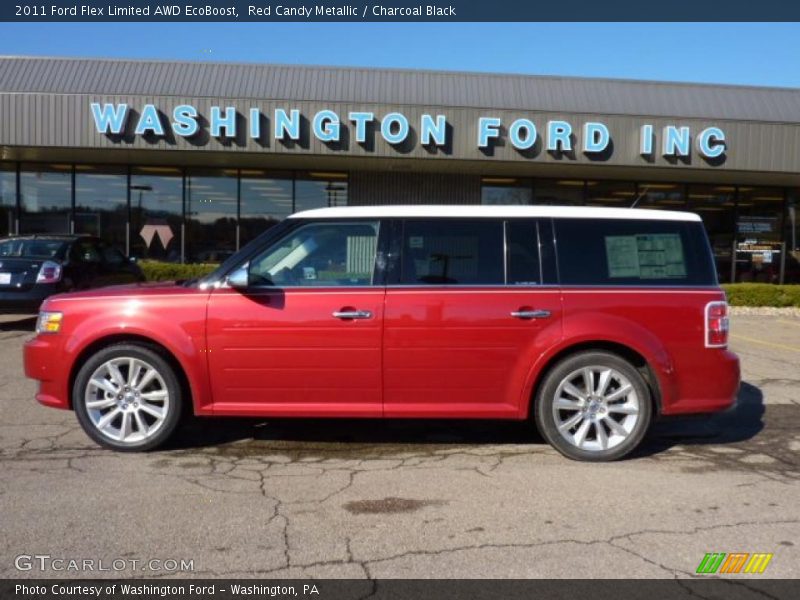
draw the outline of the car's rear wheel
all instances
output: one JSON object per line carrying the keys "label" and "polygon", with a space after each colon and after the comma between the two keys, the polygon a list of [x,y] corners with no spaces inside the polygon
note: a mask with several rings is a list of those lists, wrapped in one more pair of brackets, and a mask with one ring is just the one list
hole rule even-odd
{"label": "car's rear wheel", "polygon": [[163,444],[172,434],[180,419],[182,403],[181,387],[173,367],[158,353],[144,345],[132,344],[115,344],[99,351],[90,357],[77,374],[73,389],[73,405],[79,422],[88,435],[100,445],[119,451],[146,451]]}
{"label": "car's rear wheel", "polygon": [[652,402],[649,387],[637,368],[619,355],[600,351],[587,351],[567,357],[548,372],[538,391],[534,406],[536,421],[541,433],[554,448],[569,458],[587,461],[609,461],[624,457],[638,446],[646,433],[652,419]]}

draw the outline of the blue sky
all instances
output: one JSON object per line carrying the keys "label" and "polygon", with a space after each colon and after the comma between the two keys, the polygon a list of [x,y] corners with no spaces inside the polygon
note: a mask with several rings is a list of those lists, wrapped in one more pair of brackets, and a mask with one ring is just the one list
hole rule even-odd
{"label": "blue sky", "polygon": [[146,58],[396,67],[667,80],[800,87],[800,24],[669,24],[665,23],[601,24],[496,23],[416,24],[359,23],[355,24],[305,23],[252,24],[246,23],[175,24],[146,23],[132,24],[1,24],[0,29],[0,54]]}

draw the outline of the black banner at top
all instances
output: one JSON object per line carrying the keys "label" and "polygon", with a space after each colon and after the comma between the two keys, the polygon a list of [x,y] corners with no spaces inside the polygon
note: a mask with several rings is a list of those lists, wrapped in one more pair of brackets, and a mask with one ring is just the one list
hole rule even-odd
{"label": "black banner at top", "polygon": [[[161,2],[142,0],[8,0],[0,3],[0,21],[9,22],[324,22],[525,22],[566,21],[570,22],[701,21],[800,21],[800,2],[785,0],[671,0],[664,2],[644,2],[640,0],[573,0],[566,2],[535,0],[387,0],[383,3],[347,0],[165,0]],[[720,51],[721,40],[697,40],[701,50]],[[536,40],[520,40],[521,45]]]}

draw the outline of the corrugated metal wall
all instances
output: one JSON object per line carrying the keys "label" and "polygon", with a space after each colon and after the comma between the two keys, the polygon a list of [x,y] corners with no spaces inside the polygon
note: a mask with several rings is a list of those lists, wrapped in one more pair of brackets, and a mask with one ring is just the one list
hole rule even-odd
{"label": "corrugated metal wall", "polygon": [[[243,153],[270,155],[416,158],[428,161],[457,159],[485,162],[603,165],[684,170],[688,168],[704,170],[797,173],[800,169],[800,124],[666,118],[496,110],[488,111],[469,108],[442,109],[451,125],[448,148],[425,148],[418,143],[420,117],[430,108],[407,105],[378,105],[300,102],[256,102],[218,98],[188,98],[137,96],[100,96],[0,93],[0,146],[125,150],[178,150],[196,153],[208,152]],[[335,144],[323,143],[310,134],[308,121],[303,122],[301,142],[278,142],[273,139],[271,123],[263,123],[261,140],[249,139],[244,124],[239,127],[241,134],[237,139],[220,139],[209,137],[207,128],[196,138],[175,137],[169,130],[166,136],[154,139],[137,136],[110,137],[96,131],[90,107],[92,101],[128,104],[134,110],[151,102],[164,111],[167,124],[176,105],[189,104],[196,106],[201,116],[208,118],[211,106],[233,106],[245,118],[253,105],[268,117],[278,108],[298,108],[306,118],[323,109],[333,109],[343,120],[342,141]],[[699,157],[694,149],[686,160],[672,160],[657,155],[651,160],[639,155],[639,128],[645,123],[652,123],[657,133],[666,125],[686,125],[695,136],[705,127],[718,126],[725,131],[728,150],[724,162],[712,164]],[[518,117],[532,118],[539,129],[540,142],[531,152],[521,152],[502,140],[486,152],[477,146],[477,127],[479,116],[500,116],[506,129]],[[379,118],[397,110],[408,117],[411,127],[408,143],[397,147],[384,142],[378,131],[371,131],[366,144],[355,143],[352,126],[344,120],[350,111],[371,111]],[[541,148],[545,125],[550,120],[567,120],[572,124],[577,150],[571,155],[554,155]],[[614,148],[603,158],[584,155],[579,148],[583,124],[588,121],[602,121],[610,129]]]}
{"label": "corrugated metal wall", "polygon": [[481,185],[479,176],[467,175],[457,175],[358,171],[350,173],[349,188],[349,205],[421,204],[480,204]]}
{"label": "corrugated metal wall", "polygon": [[784,122],[800,122],[800,90],[726,85],[712,85],[568,77],[364,68],[192,62],[24,57],[2,57],[0,61],[0,91],[21,93],[104,94],[118,95],[220,97],[303,101],[468,107],[586,113],[668,116]]}

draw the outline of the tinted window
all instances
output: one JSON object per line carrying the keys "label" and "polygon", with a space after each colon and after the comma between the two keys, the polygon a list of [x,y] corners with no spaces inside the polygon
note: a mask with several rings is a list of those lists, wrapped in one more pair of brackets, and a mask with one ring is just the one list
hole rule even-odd
{"label": "tinted window", "polygon": [[126,262],[126,258],[120,251],[113,247],[103,243],[101,243],[100,248],[103,263],[109,266],[118,267],[122,265]]}
{"label": "tinted window", "polygon": [[528,220],[512,220],[507,222],[506,229],[507,269],[507,284],[512,285],[535,285],[541,283],[541,269],[539,252],[538,231],[537,222]]}
{"label": "tinted window", "polygon": [[88,240],[80,240],[73,245],[72,254],[73,258],[77,261],[85,263],[98,263],[102,260],[96,243]]}
{"label": "tinted window", "polygon": [[250,285],[303,286],[357,286],[372,285],[379,227],[377,222],[330,222],[305,225],[291,233],[250,262]]}
{"label": "tinted window", "polygon": [[20,233],[66,233],[70,231],[72,196],[72,166],[63,164],[45,165],[22,165],[20,176],[21,213]]}
{"label": "tinted window", "polygon": [[716,280],[703,225],[699,222],[590,219],[555,219],[558,250],[558,263],[561,282],[567,285],[714,285]]}
{"label": "tinted window", "polygon": [[68,244],[64,241],[40,239],[10,239],[0,242],[0,257],[41,258],[63,258]]}
{"label": "tinted window", "polygon": [[501,221],[432,219],[427,221],[409,220],[405,222],[403,235],[401,284],[503,284],[503,225]]}

